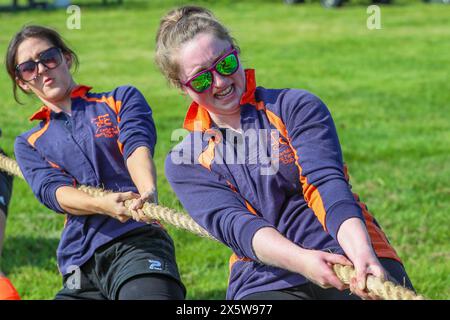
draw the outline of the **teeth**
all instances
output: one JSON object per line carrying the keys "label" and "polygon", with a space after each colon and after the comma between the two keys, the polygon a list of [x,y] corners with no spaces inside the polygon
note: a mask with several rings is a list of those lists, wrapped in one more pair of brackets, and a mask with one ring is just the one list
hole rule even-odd
{"label": "teeth", "polygon": [[215,94],[220,97],[226,96],[228,94],[232,91],[232,86],[229,87],[220,93]]}

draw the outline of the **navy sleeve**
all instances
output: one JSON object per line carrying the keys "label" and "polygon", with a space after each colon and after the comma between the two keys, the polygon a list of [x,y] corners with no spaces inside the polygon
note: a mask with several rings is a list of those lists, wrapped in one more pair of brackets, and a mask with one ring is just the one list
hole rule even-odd
{"label": "navy sleeve", "polygon": [[336,239],[339,228],[344,221],[355,216],[364,221],[361,209],[354,198],[344,172],[344,166],[341,149],[334,123],[329,111],[323,102],[315,96],[307,92],[298,90],[286,90],[279,97],[281,117],[286,126],[287,134],[291,144],[297,156],[297,163],[300,173],[300,178],[305,199],[321,223],[331,236]]}
{"label": "navy sleeve", "polygon": [[74,187],[76,183],[74,178],[65,173],[60,169],[52,167],[50,163],[43,158],[38,151],[34,148],[22,137],[16,138],[14,147],[16,159],[24,177],[37,199],[48,208],[59,213],[65,213],[59,204],[56,198],[56,190],[62,186],[69,186]]}
{"label": "navy sleeve", "polygon": [[232,249],[237,256],[257,260],[252,245],[253,236],[260,229],[264,227],[274,227],[262,217],[253,214],[246,208],[245,201],[240,195],[232,190],[223,179],[207,169],[198,164],[175,164],[171,158],[171,154],[177,151],[172,151],[166,159],[165,166],[165,174],[171,186],[184,207],[191,217],[217,239]]}
{"label": "navy sleeve", "polygon": [[119,87],[116,99],[122,102],[118,116],[119,124],[119,141],[122,146],[122,151],[125,161],[139,146],[145,146],[149,148],[153,157],[157,136],[155,126],[152,116],[152,111],[143,95],[135,88],[130,86]]}

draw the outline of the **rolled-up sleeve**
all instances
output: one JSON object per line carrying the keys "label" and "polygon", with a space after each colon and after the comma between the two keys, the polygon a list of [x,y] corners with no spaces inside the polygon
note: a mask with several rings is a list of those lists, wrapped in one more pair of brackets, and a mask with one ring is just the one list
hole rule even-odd
{"label": "rolled-up sleeve", "polygon": [[118,87],[118,90],[116,99],[122,101],[118,115],[119,125],[119,142],[122,146],[122,152],[125,160],[139,147],[143,146],[148,147],[153,156],[157,138],[155,126],[152,115],[152,111],[144,96],[135,88],[131,86]]}
{"label": "rolled-up sleeve", "polygon": [[361,208],[355,200],[351,189],[345,176],[343,159],[340,145],[335,126],[329,110],[319,98],[305,91],[295,90],[289,90],[280,96],[282,108],[280,110],[282,120],[285,124],[289,141],[297,156],[297,164],[300,174],[300,178],[305,199],[323,226],[333,238],[337,239],[337,233],[342,223],[349,218],[356,217],[364,221]]}

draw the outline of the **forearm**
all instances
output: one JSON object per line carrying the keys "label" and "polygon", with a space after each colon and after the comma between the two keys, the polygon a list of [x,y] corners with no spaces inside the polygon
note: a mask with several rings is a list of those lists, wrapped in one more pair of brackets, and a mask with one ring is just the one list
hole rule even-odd
{"label": "forearm", "polygon": [[312,282],[323,288],[335,287],[339,290],[343,290],[347,287],[336,275],[332,268],[333,264],[351,265],[350,261],[343,256],[316,250],[310,250],[302,248],[284,237],[276,230],[272,228],[262,228],[255,233],[253,240],[253,248],[258,258],[264,263],[273,266],[285,269],[292,272],[301,274]]}
{"label": "forearm", "polygon": [[82,191],[79,190],[73,187],[63,186],[58,188],[56,192],[56,197],[59,204],[64,211],[73,215],[90,215],[102,213],[102,208],[100,203],[97,198],[95,198]]}
{"label": "forearm", "polygon": [[156,192],[157,187],[156,174],[156,170],[155,166],[150,150],[146,147],[142,146],[137,148],[127,159],[127,165],[130,175],[140,194],[142,195],[147,192]]}
{"label": "forearm", "polygon": [[372,247],[370,238],[366,227],[364,223],[361,219],[357,218],[351,218],[344,221],[341,225],[338,231],[337,238],[340,245],[343,249],[347,256],[353,261],[360,255],[375,255]]}
{"label": "forearm", "polygon": [[275,228],[266,227],[258,230],[255,234],[252,242],[254,251],[257,257],[262,263],[294,272],[298,273],[300,272],[299,267],[302,263],[301,261],[306,251],[307,250],[298,246],[279,233]]}

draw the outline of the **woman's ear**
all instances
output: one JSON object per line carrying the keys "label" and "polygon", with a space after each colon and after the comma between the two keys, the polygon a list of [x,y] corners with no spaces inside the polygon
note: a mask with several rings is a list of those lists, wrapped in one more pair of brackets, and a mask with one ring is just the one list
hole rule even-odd
{"label": "woman's ear", "polygon": [[30,93],[32,91],[28,84],[20,79],[18,78],[16,78],[15,81],[16,83],[20,88],[28,93]]}
{"label": "woman's ear", "polygon": [[69,69],[71,69],[73,61],[72,56],[70,54],[66,54],[65,52],[64,56],[66,63]]}

